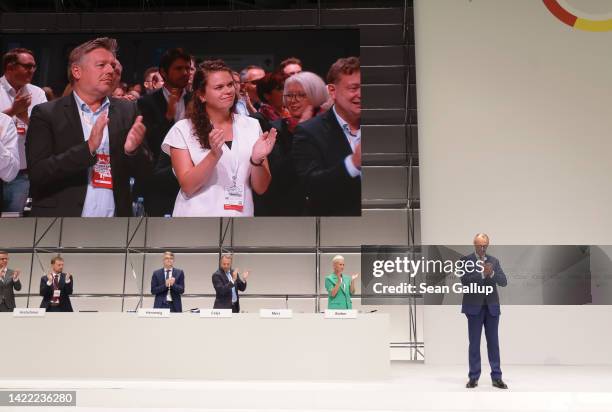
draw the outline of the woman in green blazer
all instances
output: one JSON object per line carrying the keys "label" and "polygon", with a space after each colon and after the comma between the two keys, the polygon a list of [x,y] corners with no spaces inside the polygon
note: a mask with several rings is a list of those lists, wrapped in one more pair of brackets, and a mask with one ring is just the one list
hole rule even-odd
{"label": "woman in green blazer", "polygon": [[355,280],[358,276],[358,273],[351,276],[342,274],[345,265],[343,256],[337,255],[332,259],[334,271],[335,272],[325,277],[325,286],[328,293],[328,309],[352,309],[351,295],[355,293]]}

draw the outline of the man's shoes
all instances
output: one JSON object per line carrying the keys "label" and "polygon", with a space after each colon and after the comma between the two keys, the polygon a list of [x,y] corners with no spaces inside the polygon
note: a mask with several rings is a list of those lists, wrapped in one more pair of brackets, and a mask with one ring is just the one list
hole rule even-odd
{"label": "man's shoes", "polygon": [[501,378],[499,379],[493,379],[492,381],[492,385],[497,388],[502,389],[508,389],[508,386],[504,383],[502,379]]}
{"label": "man's shoes", "polygon": [[466,388],[474,388],[478,386],[478,380],[476,379],[469,379],[469,380],[466,385]]}

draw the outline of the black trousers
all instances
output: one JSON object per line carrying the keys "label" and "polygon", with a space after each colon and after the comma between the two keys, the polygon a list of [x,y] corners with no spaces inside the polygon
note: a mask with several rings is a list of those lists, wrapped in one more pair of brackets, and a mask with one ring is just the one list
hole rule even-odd
{"label": "black trousers", "polygon": [[4,301],[3,300],[0,304],[0,312],[13,312],[13,309],[8,307]]}
{"label": "black trousers", "polygon": [[232,303],[232,313],[239,313],[240,311],[240,307],[238,302],[234,303]]}

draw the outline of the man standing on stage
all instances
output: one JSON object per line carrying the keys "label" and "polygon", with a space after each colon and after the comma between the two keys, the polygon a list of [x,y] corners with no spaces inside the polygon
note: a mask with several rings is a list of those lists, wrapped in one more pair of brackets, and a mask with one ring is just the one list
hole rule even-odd
{"label": "man standing on stage", "polygon": [[500,364],[500,357],[498,333],[498,329],[500,314],[500,307],[497,286],[503,287],[507,286],[507,279],[500,265],[498,259],[486,253],[489,242],[489,236],[483,233],[478,233],[473,240],[475,252],[465,257],[464,260],[474,262],[475,270],[467,271],[461,278],[462,285],[468,286],[472,283],[476,284],[483,290],[482,286],[492,286],[493,292],[488,295],[481,293],[467,293],[463,294],[462,311],[466,316],[468,321],[469,345],[469,380],[465,387],[472,388],[477,387],[481,371],[480,344],[483,326],[487,342],[488,357],[491,369],[491,377],[493,386],[502,389],[508,389],[507,385],[503,382]]}

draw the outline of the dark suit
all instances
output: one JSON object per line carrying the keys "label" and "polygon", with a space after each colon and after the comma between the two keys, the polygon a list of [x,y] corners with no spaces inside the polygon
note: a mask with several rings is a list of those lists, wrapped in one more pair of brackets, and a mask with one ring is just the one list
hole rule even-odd
{"label": "dark suit", "polygon": [[5,274],[4,280],[0,280],[0,311],[4,311],[8,308],[8,311],[12,311],[16,307],[15,302],[14,291],[20,291],[22,286],[19,278],[15,283],[12,278],[14,271],[8,268]]}
{"label": "dark suit", "polygon": [[262,195],[253,194],[255,209],[255,216],[301,216],[304,214],[305,202],[305,194],[301,183],[296,171],[291,154],[294,140],[294,135],[290,131],[286,120],[280,119],[270,123],[271,127],[275,128],[278,132],[276,142],[271,152],[268,156],[268,160],[272,179],[266,192]]}
{"label": "dark suit", "polygon": [[[481,371],[480,344],[483,326],[484,326],[487,343],[488,358],[491,368],[491,379],[501,379],[502,373],[500,367],[500,357],[498,331],[500,312],[500,304],[497,286],[503,287],[507,286],[507,279],[497,258],[486,254],[485,263],[492,264],[493,276],[484,279],[478,269],[468,271],[461,277],[461,281],[464,286],[468,286],[472,283],[481,286],[493,286],[493,293],[487,295],[480,293],[467,293],[463,294],[462,313],[466,314],[468,321],[469,347],[469,379],[479,379]],[[471,261],[475,263],[479,260],[474,253],[463,258],[464,261]]]}
{"label": "dark suit", "polygon": [[[137,183],[137,190],[143,194],[146,213],[150,216],[158,216],[171,215],[173,210],[177,195],[180,189],[179,184],[173,172],[170,157],[161,150],[161,145],[167,133],[174,124],[174,120],[167,120],[165,116],[167,108],[167,102],[163,93],[163,87],[156,91],[143,97],[138,100],[138,107],[143,117],[143,122],[147,129],[145,138],[153,156],[154,166],[153,174],[143,181]],[[184,102],[186,108],[191,97],[191,93],[185,93]]]}
{"label": "dark suit", "polygon": [[151,282],[151,293],[155,295],[154,308],[169,308],[173,312],[182,312],[182,305],[181,296],[184,292],[185,288],[184,278],[184,274],[183,270],[175,268],[172,269],[172,277],[175,278],[175,282],[170,289],[170,293],[172,300],[171,302],[167,301],[168,288],[166,287],[165,270],[164,268],[154,271]]}
{"label": "dark suit", "polygon": [[49,286],[47,283],[48,280],[46,275],[41,277],[40,288],[40,294],[43,298],[40,307],[46,309],[50,312],[73,312],[73,310],[70,299],[70,295],[73,293],[74,279],[73,277],[70,278],[70,282],[66,283],[66,273],[61,273],[60,275],[58,288],[60,291],[59,305],[52,305],[53,291],[54,290],[53,285]]}
{"label": "dark suit", "polygon": [[353,153],[349,143],[331,108],[326,112],[296,126],[292,151],[297,173],[304,187],[307,198],[307,214],[318,216],[361,216],[361,177],[350,177],[345,166],[345,158]]}
{"label": "dark suit", "polygon": [[[236,313],[240,313],[239,296],[239,291],[245,291],[247,284],[238,277],[235,283],[230,282],[225,272],[219,268],[212,276],[212,280],[213,286],[216,292],[216,296],[214,304],[214,309],[232,309],[232,312]],[[235,304],[232,303],[232,290],[235,286],[237,300]],[[233,271],[231,268],[230,273]]]}
{"label": "dark suit", "polygon": [[[96,157],[91,155],[83,133],[80,116],[74,96],[71,94],[56,100],[35,106],[32,112],[26,138],[26,150],[31,186],[29,191],[33,200],[31,216],[56,216],[77,217],[81,216],[88,185],[89,170],[96,162]],[[115,210],[115,215],[123,217],[132,215],[131,201],[129,180],[131,176],[144,176],[150,173],[152,166],[150,153],[144,142],[133,155],[126,155],[124,149],[126,137],[137,115],[136,103],[110,98],[108,130]]]}

